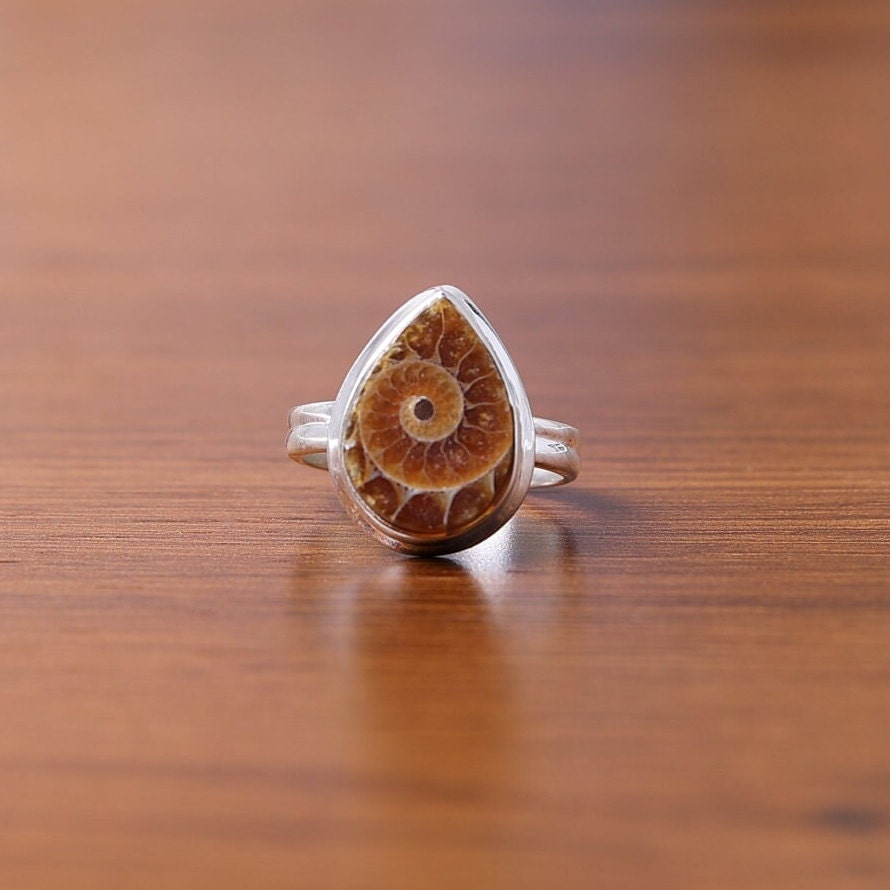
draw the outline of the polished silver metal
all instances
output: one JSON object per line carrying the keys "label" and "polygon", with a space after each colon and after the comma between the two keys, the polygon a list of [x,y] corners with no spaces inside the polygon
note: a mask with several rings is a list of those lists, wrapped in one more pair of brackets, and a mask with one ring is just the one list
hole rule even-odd
{"label": "polished silver metal", "polygon": [[[291,410],[286,445],[290,458],[311,467],[328,470],[346,509],[382,542],[398,550],[418,555],[454,552],[479,543],[503,525],[517,510],[529,489],[558,486],[571,482],[577,477],[580,467],[578,429],[563,423],[533,417],[524,388],[515,365],[491,326],[468,296],[454,286],[443,285],[424,291],[400,307],[370,340],[350,369],[335,400],[300,405]],[[505,492],[496,509],[473,527],[452,535],[433,539],[394,528],[370,510],[355,493],[344,467],[342,441],[346,425],[367,376],[396,338],[423,310],[444,296],[459,310],[489,351],[503,379],[514,416],[514,452],[516,457]]]}
{"label": "polished silver metal", "polygon": [[[570,483],[576,479],[581,466],[578,453],[579,431],[574,427],[555,421],[534,417],[535,443],[534,454],[536,459],[529,489],[553,487]],[[294,407],[289,414],[289,430],[286,441],[287,453],[294,460],[314,468],[328,470],[329,429],[335,402],[327,401]]]}

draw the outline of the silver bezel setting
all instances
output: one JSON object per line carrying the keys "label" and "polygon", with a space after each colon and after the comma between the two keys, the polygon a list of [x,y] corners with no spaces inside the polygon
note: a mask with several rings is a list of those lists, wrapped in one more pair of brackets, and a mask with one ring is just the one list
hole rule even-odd
{"label": "silver bezel setting", "polygon": [[[459,551],[479,543],[503,526],[515,513],[524,499],[531,483],[535,462],[535,429],[529,402],[515,364],[491,325],[470,298],[455,286],[443,285],[425,290],[401,306],[372,337],[354,362],[342,384],[333,407],[328,442],[328,467],[336,490],[348,512],[380,541],[399,551],[416,555],[436,555]],[[365,381],[390,346],[420,313],[437,300],[444,297],[460,312],[489,351],[505,384],[514,420],[514,458],[511,473],[496,507],[475,524],[455,534],[436,536],[419,536],[392,527],[370,510],[355,490],[345,468],[343,449],[343,439],[347,424]]]}

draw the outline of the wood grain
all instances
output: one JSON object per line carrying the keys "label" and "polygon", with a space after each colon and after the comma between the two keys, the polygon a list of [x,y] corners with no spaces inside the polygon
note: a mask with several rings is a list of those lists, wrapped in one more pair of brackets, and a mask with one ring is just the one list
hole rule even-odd
{"label": "wood grain", "polygon": [[[890,881],[890,148],[890,11],[885,3],[462,3],[86,1],[75,4],[5,0],[0,7],[0,486],[0,886],[7,888],[653,888],[881,888]],[[383,550],[346,521],[325,477],[286,460],[283,418],[291,404],[330,397],[365,340],[398,304],[424,287],[449,281],[476,297],[513,353],[538,413],[580,425],[585,467],[576,486],[532,498],[499,536],[452,560],[409,560]]]}

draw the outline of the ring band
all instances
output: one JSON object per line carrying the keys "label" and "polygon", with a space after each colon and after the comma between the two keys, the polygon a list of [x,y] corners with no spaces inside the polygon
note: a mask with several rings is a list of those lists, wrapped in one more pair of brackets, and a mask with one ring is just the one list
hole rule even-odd
{"label": "ring band", "polygon": [[459,289],[445,285],[426,290],[399,308],[371,339],[351,367],[335,400],[302,404],[290,411],[286,453],[297,462],[329,472],[342,502],[352,517],[389,547],[415,555],[438,555],[471,547],[496,531],[516,512],[529,489],[565,485],[579,476],[579,431],[570,425],[533,416],[516,365],[478,307]]}
{"label": "ring band", "polygon": [[[533,417],[535,437],[535,463],[530,488],[535,489],[568,484],[576,479],[580,468],[580,461],[578,451],[579,431],[566,423]],[[293,460],[314,468],[328,470],[328,451],[330,422],[335,403],[330,401],[312,403],[293,408],[289,414],[289,431],[286,442],[287,453]]]}

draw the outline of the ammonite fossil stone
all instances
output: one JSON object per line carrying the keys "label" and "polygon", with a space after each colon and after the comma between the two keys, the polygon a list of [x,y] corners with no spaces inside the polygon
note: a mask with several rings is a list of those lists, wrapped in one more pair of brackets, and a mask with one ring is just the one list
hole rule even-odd
{"label": "ammonite fossil stone", "polygon": [[459,532],[479,521],[497,502],[510,474],[513,459],[514,419],[504,382],[489,351],[466,319],[444,296],[425,309],[409,324],[373,369],[359,392],[344,438],[345,465],[353,487],[370,510],[393,528],[432,536]]}

